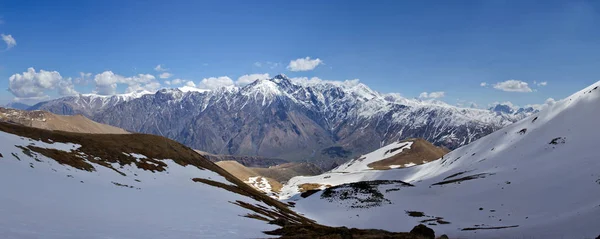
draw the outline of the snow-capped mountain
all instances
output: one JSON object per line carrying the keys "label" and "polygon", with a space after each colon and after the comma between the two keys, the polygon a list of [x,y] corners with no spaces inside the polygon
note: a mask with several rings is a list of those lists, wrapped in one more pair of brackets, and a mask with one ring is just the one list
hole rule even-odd
{"label": "snow-capped mountain", "polygon": [[[294,177],[283,187],[280,197],[295,202],[295,210],[324,224],[335,226],[351,226],[401,231],[409,229],[406,225],[420,222],[432,227],[438,233],[446,234],[451,238],[596,238],[600,233],[598,226],[600,219],[600,162],[596,148],[600,129],[597,124],[600,113],[600,81],[530,116],[467,145],[457,149],[437,160],[418,166],[386,170],[374,170],[366,166],[412,147],[407,143],[395,143],[362,157],[363,161],[351,162],[325,174],[309,177]],[[316,190],[303,192],[307,185]]]}
{"label": "snow-capped mountain", "polygon": [[43,110],[62,115],[72,115],[81,114],[87,117],[90,117],[109,108],[113,107],[118,104],[142,97],[142,96],[154,93],[146,91],[138,91],[125,94],[111,95],[81,94],[74,96],[70,96],[44,102],[41,102],[26,109],[29,110]]}
{"label": "snow-capped mountain", "polygon": [[397,140],[407,138],[423,138],[438,145],[454,148],[467,144],[531,113],[500,113],[487,110],[455,107],[439,101],[426,101],[401,97],[397,94],[381,94],[360,83],[352,81],[340,82],[323,82],[292,80],[283,75],[278,75],[271,79],[256,81],[243,87],[227,87],[210,91],[201,91],[173,89],[164,89],[152,94],[124,99],[118,97],[100,98],[94,101],[82,96],[69,97],[39,104],[35,108],[63,114],[83,113],[96,121],[120,127],[130,131],[149,133],[165,136],[206,152],[218,154],[261,156],[295,161],[314,160],[322,166],[328,166],[335,162],[343,162],[350,158],[370,151]]}

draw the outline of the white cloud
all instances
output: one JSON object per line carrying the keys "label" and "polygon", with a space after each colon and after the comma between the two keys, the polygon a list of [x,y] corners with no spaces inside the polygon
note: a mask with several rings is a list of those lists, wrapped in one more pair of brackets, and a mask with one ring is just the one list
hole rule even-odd
{"label": "white cloud", "polygon": [[255,62],[254,65],[256,67],[262,67],[262,63],[260,62]]}
{"label": "white cloud", "polygon": [[7,45],[6,49],[9,49],[17,45],[16,40],[10,35],[0,34],[0,35],[2,39],[5,43]]}
{"label": "white cloud", "polygon": [[545,82],[540,82],[536,84],[539,86],[547,86],[547,82],[543,81]]}
{"label": "white cloud", "polygon": [[239,77],[235,83],[235,85],[239,86],[243,86],[252,83],[257,80],[261,79],[263,80],[270,79],[270,77],[268,73],[263,73],[265,74],[250,74],[244,75]]}
{"label": "white cloud", "polygon": [[194,87],[195,89],[196,85],[193,81],[187,81],[185,85],[190,87]]}
{"label": "white cloud", "polygon": [[75,78],[74,83],[77,84],[88,84],[91,80],[92,73],[88,73],[80,72],[79,75],[79,77]]}
{"label": "white cloud", "polygon": [[170,70],[165,68],[160,64],[158,65],[154,68],[154,70],[160,72],[166,71]]}
{"label": "white cloud", "polygon": [[49,71],[41,70],[38,72],[32,67],[31,67],[21,74],[15,74],[9,77],[9,91],[19,99],[38,99],[47,98],[46,91],[58,89],[58,93],[61,95],[73,95],[78,93],[74,88],[71,78],[63,79],[59,72],[55,71]]}
{"label": "white cloud", "polygon": [[419,98],[425,99],[428,98],[434,99],[441,98],[445,97],[445,92],[441,91],[437,92],[432,92],[430,93],[426,92],[422,92],[419,96]]}
{"label": "white cloud", "polygon": [[200,81],[199,88],[206,89],[217,89],[223,87],[232,86],[234,85],[234,81],[230,78],[226,76],[222,76],[220,77],[216,77],[204,78],[201,82]]}
{"label": "white cloud", "polygon": [[294,60],[290,61],[290,62],[287,68],[292,71],[307,71],[314,70],[318,65],[323,64],[323,61],[318,58],[316,59],[310,59],[310,57],[305,57],[307,58],[301,58]]}
{"label": "white cloud", "polygon": [[161,73],[159,76],[161,79],[167,79],[171,77],[172,75],[173,77],[173,74],[166,72]]}
{"label": "white cloud", "polygon": [[483,82],[481,83],[480,84],[481,87],[486,87],[487,85],[487,83],[485,82]]}
{"label": "white cloud", "polygon": [[118,84],[125,84],[129,87],[126,89],[126,93],[143,90],[154,91],[160,87],[160,83],[156,81],[156,79],[153,75],[147,74],[138,74],[137,76],[127,77],[115,74],[111,71],[105,71],[105,72],[98,74],[94,77],[94,81],[96,85],[96,93],[104,95],[111,95],[116,93],[116,89]]}
{"label": "white cloud", "polygon": [[532,92],[532,90],[528,85],[528,83],[522,81],[516,80],[506,80],[508,81],[500,82],[494,85],[494,88],[500,90],[510,92]]}
{"label": "white cloud", "polygon": [[546,105],[551,106],[555,104],[557,102],[552,98],[548,98],[545,102]]}
{"label": "white cloud", "polygon": [[183,83],[184,81],[181,79],[178,78],[173,80],[172,79],[171,84],[175,85],[179,85]]}
{"label": "white cloud", "polygon": [[170,85],[180,85],[184,83],[186,81],[179,78],[176,79],[170,81],[168,80],[164,81],[165,84]]}

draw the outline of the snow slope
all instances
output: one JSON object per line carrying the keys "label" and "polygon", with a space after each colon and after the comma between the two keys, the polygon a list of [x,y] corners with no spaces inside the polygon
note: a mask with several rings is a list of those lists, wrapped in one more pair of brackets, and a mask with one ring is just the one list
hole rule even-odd
{"label": "snow slope", "polygon": [[[241,201],[275,210],[273,206],[261,201],[200,182],[194,182],[191,178],[200,178],[235,187],[236,183],[231,182],[218,173],[192,165],[183,166],[170,159],[150,159],[143,154],[123,152],[123,156],[134,158],[138,164],[142,160],[153,166],[166,165],[164,171],[154,171],[144,170],[131,164],[110,163],[112,169],[91,161],[90,157],[100,161],[111,162],[92,155],[86,155],[82,145],[74,143],[59,143],[52,140],[41,141],[0,131],[0,196],[0,238],[205,238],[262,238],[269,237],[261,232],[275,230],[275,226],[259,220],[243,217],[254,212],[231,203]],[[87,162],[95,167],[92,171],[81,170],[58,162],[28,148],[54,149],[58,152],[74,152],[83,158],[89,156]]]}
{"label": "snow slope", "polygon": [[[452,238],[594,238],[600,234],[600,170],[600,160],[597,149],[600,128],[598,124],[600,116],[600,81],[531,116],[458,149],[433,162],[413,167],[380,171],[373,170],[344,172],[333,171],[318,176],[293,178],[283,187],[281,197],[296,202],[295,210],[326,225],[384,229],[394,231],[405,231],[418,222],[428,223],[438,235],[446,234]],[[305,183],[315,183],[335,186],[303,198],[297,191],[297,186]]]}

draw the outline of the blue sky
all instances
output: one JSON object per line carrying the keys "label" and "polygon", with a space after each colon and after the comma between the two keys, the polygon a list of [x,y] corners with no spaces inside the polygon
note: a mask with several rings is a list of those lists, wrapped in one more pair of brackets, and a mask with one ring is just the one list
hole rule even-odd
{"label": "blue sky", "polygon": [[[542,103],[548,98],[563,98],[600,79],[600,1],[379,1],[134,1],[0,1],[0,31],[5,41],[0,41],[0,88],[7,89],[0,93],[0,105],[15,99],[15,91],[26,101],[31,102],[48,97],[59,97],[59,88],[72,84],[64,93],[88,93],[98,89],[94,80],[96,75],[109,71],[116,75],[110,79],[119,82],[134,81],[148,83],[147,75],[153,75],[161,87],[168,87],[164,81],[178,79],[200,85],[204,78],[227,76],[235,82],[241,75],[265,73],[272,75],[283,73],[291,77],[316,77],[326,80],[358,79],[375,90],[386,93],[397,92],[406,97],[419,97],[424,92],[444,92],[444,94],[425,94],[453,104],[475,102],[482,108],[493,102],[509,101],[518,105]],[[62,78],[31,90],[26,83],[25,74],[31,66],[37,75],[43,69],[46,73],[58,72]],[[288,67],[290,61],[307,57],[321,60],[316,67],[302,65],[306,71],[293,71]],[[123,93],[130,84],[120,83],[113,92],[110,87],[101,89],[105,93]],[[9,78],[19,73],[23,84],[15,84],[10,92]],[[158,75],[167,72],[173,75],[167,79],[161,79]],[[80,72],[92,74],[80,81]],[[10,45],[4,44],[9,36],[14,40]],[[159,64],[167,71],[154,70]],[[136,83],[133,88],[147,86]]]}

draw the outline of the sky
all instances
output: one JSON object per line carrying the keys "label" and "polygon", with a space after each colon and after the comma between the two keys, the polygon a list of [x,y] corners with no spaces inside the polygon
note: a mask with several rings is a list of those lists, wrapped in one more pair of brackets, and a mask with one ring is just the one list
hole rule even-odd
{"label": "sky", "polygon": [[543,103],[549,98],[560,99],[600,80],[600,1],[515,1],[466,1],[186,1],[23,1],[0,1],[0,87],[0,105],[15,101],[30,103],[81,93],[113,94],[141,90],[179,87],[186,84],[200,88],[211,88],[232,84],[241,86],[251,79],[282,74],[295,78],[303,77],[339,81],[356,79],[381,93],[399,93],[406,98],[437,99],[453,105],[487,107],[495,102],[509,102],[520,106]]}

